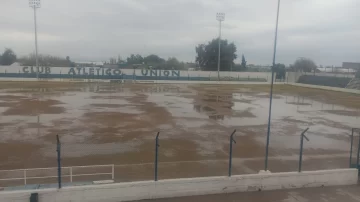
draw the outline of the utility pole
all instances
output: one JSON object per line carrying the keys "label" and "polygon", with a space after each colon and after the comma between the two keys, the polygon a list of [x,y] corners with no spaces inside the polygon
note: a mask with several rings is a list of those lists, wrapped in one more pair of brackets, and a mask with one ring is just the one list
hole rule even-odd
{"label": "utility pole", "polygon": [[274,80],[274,69],[276,61],[276,54],[277,42],[278,24],[279,15],[280,7],[280,0],[278,0],[277,14],[276,23],[275,36],[274,43],[273,62],[271,77],[271,86],[270,95],[269,114],[268,121],[267,136],[266,145],[265,164],[265,171],[269,170],[268,169],[268,156],[270,135],[270,131],[272,107],[273,86]]}

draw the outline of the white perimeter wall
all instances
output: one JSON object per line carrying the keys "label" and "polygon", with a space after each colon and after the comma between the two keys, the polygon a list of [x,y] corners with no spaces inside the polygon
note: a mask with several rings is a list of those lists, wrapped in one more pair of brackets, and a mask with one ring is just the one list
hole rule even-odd
{"label": "white perimeter wall", "polygon": [[[269,82],[271,79],[271,72],[229,72],[223,71],[219,73],[221,77],[250,78],[263,78],[268,80]],[[217,71],[182,71],[184,70],[180,71],[180,76],[183,77],[217,77]],[[23,66],[0,66],[0,73],[23,73]],[[68,74],[70,69],[70,67],[50,67],[51,73],[52,74]],[[131,69],[121,69],[121,72],[127,75],[132,75],[141,76],[143,75],[140,68],[135,70]],[[89,72],[90,67],[85,67],[85,72]],[[77,75],[78,71],[77,70],[75,66],[75,71]],[[148,74],[150,77],[150,70],[148,70]],[[92,68],[95,69],[103,69],[101,68]],[[28,72],[31,69],[27,69]],[[163,70],[159,70],[157,71],[162,71],[163,73]],[[82,73],[84,71],[81,71],[81,75]]]}
{"label": "white perimeter wall", "polygon": [[28,202],[32,192],[39,192],[39,202],[113,202],[137,200],[176,197],[237,192],[284,189],[327,186],[350,185],[357,184],[358,178],[358,169],[337,169],[335,170],[307,171],[299,173],[295,172],[279,173],[267,173],[247,175],[241,175],[229,177],[211,177],[182,179],[164,180],[156,182],[150,181],[123,183],[103,185],[97,185],[73,187],[66,187],[59,190],[55,189],[49,189],[26,191],[0,192],[0,201],[15,202]]}

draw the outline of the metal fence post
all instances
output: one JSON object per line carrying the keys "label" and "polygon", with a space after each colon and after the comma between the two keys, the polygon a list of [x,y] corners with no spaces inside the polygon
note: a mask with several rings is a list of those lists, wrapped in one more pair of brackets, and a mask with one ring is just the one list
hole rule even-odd
{"label": "metal fence post", "polygon": [[73,175],[72,171],[72,167],[69,168],[70,174],[70,182],[73,182],[73,176],[72,173]]}
{"label": "metal fence post", "polygon": [[305,135],[305,133],[310,129],[308,128],[304,130],[301,134],[300,149],[299,161],[299,165],[298,172],[301,172],[302,166],[302,162],[303,146],[303,141],[304,137],[308,142],[309,140]]}
{"label": "metal fence post", "polygon": [[357,165],[356,165],[358,169],[359,167],[359,160],[360,146],[360,131],[359,133],[359,137],[358,140],[359,138],[358,145],[357,158]]}
{"label": "metal fence post", "polygon": [[236,141],[233,139],[234,133],[235,135],[236,130],[234,130],[230,137],[230,145],[229,158],[229,162],[228,175],[230,178],[232,171],[232,147],[233,141],[236,145]]}
{"label": "metal fence post", "polygon": [[155,179],[153,180],[157,181],[158,179],[158,148],[160,145],[158,144],[158,140],[160,132],[158,132],[156,137],[155,148],[155,171],[154,175],[155,173]]}
{"label": "metal fence post", "polygon": [[352,130],[351,139],[350,154],[349,164],[349,168],[353,167],[352,166],[352,156],[353,142],[354,128]]}
{"label": "metal fence post", "polygon": [[112,180],[114,180],[114,164],[112,164]]}
{"label": "metal fence post", "polygon": [[26,169],[24,169],[24,185],[28,184],[27,183],[27,179],[25,178],[27,178],[26,173]]}
{"label": "metal fence post", "polygon": [[58,187],[60,190],[62,185],[61,180],[61,144],[59,139],[59,135],[56,136],[57,140],[57,156],[58,172]]}

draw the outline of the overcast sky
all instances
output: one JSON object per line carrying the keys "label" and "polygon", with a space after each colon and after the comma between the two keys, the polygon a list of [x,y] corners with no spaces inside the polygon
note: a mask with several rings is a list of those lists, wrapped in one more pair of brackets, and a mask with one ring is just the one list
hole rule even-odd
{"label": "overcast sky", "polygon": [[[120,55],[124,58],[133,52],[145,55],[153,53],[165,58],[174,56],[185,61],[195,61],[195,46],[200,43],[204,43],[218,36],[218,23],[216,19],[216,12],[226,12],[226,17],[222,31],[223,38],[235,43],[238,49],[237,53],[240,57],[244,54],[249,64],[271,64],[272,60],[277,0],[42,0],[42,5],[38,12],[38,31],[39,53],[63,56],[69,55],[72,60],[79,61],[102,61],[107,60],[112,56]],[[299,57],[307,57],[312,59],[319,65],[341,65],[342,61],[360,62],[360,0],[282,0],[280,11],[277,62],[288,64],[292,63]],[[29,8],[27,0],[0,0],[0,49],[7,47],[11,48],[19,55],[26,55],[34,51],[34,39],[33,10]]]}

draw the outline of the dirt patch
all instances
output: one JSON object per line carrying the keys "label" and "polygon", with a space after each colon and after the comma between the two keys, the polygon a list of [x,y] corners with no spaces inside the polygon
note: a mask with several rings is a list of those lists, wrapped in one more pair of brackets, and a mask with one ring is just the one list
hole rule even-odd
{"label": "dirt patch", "polygon": [[23,168],[27,168],[37,165],[33,162],[38,162],[42,160],[41,156],[37,155],[37,151],[42,147],[38,144],[34,144],[18,142],[8,142],[4,143],[0,142],[0,153],[4,154],[5,155],[0,155],[0,161],[1,169],[12,169],[16,168],[19,169]]}
{"label": "dirt patch", "polygon": [[[238,130],[234,138],[236,140],[236,144],[233,145],[233,156],[236,157],[246,158],[251,157],[259,157],[264,156],[265,152],[265,148],[263,144],[257,141],[256,138],[259,134],[250,130]],[[228,151],[229,149],[229,145],[224,145],[223,149],[224,151]]]}
{"label": "dirt patch", "polygon": [[247,111],[237,112],[233,113],[233,116],[236,117],[241,117],[246,118],[244,117],[251,118],[257,117],[249,110],[245,110]]}
{"label": "dirt patch", "polygon": [[104,108],[118,108],[123,106],[127,106],[128,105],[114,104],[90,104],[90,106]]}
{"label": "dirt patch", "polygon": [[359,117],[360,115],[360,111],[355,111],[339,110],[321,110],[328,113],[340,115],[349,116]]}
{"label": "dirt patch", "polygon": [[[149,141],[149,140],[141,144],[132,151],[124,153],[119,152],[119,153],[114,152],[113,154],[109,155],[92,155],[73,158],[64,156],[63,159],[64,163],[71,165],[80,165],[89,164],[89,162],[93,162],[93,164],[109,164],[109,162],[119,165],[128,164],[149,163],[153,163],[154,157],[155,156],[154,149],[154,144],[155,144],[153,140]],[[196,144],[190,141],[182,139],[164,139],[160,141],[159,156],[159,161],[164,162],[169,161],[173,161],[196,160],[201,159],[201,156],[197,155]],[[173,151],[173,155],[169,156],[165,155],[167,150]],[[81,147],[78,148],[81,149]]]}
{"label": "dirt patch", "polygon": [[306,103],[292,102],[287,102],[287,104],[300,105],[305,105],[303,106],[310,105],[312,104],[310,103]]}
{"label": "dirt patch", "polygon": [[5,81],[1,81],[0,84],[0,89],[15,89],[13,88],[20,89],[27,89],[46,88],[71,88],[78,87],[76,88],[83,87],[87,87],[88,85],[87,83],[83,83],[79,82],[80,83],[68,82],[45,82],[41,81],[35,82],[25,82]]}
{"label": "dirt patch", "polygon": [[245,103],[249,104],[253,102],[253,100],[245,99],[234,99],[234,101],[241,102],[241,103]]}
{"label": "dirt patch", "polygon": [[316,117],[318,118],[309,118],[312,122],[314,125],[318,125],[322,124],[320,125],[330,126],[330,127],[342,129],[350,131],[351,129],[352,128],[341,123],[331,120],[330,120],[326,118],[322,118]]}
{"label": "dirt patch", "polygon": [[283,121],[285,121],[291,123],[296,123],[294,124],[298,123],[305,124],[309,124],[310,122],[303,121],[301,120],[297,120],[293,118],[289,117],[285,117],[284,119],[283,117]]}
{"label": "dirt patch", "polygon": [[[125,96],[92,96],[89,98],[94,99],[124,99]],[[112,93],[114,93],[113,91]]]}
{"label": "dirt patch", "polygon": [[27,99],[22,99],[15,103],[12,103],[12,106],[4,112],[3,111],[3,115],[28,115],[49,114],[58,114],[63,113],[67,110],[63,107],[59,106],[53,106],[55,105],[64,104],[56,100],[47,100]]}
{"label": "dirt patch", "polygon": [[8,102],[9,101],[17,101],[22,99],[26,99],[28,97],[24,96],[10,95],[0,95],[0,100]]}
{"label": "dirt patch", "polygon": [[10,107],[14,106],[14,103],[8,102],[0,102],[0,107]]}
{"label": "dirt patch", "polygon": [[[313,99],[317,101],[322,102],[329,104],[336,104],[348,107],[360,109],[360,95],[341,92],[330,91],[321,89],[317,89],[307,88],[289,85],[274,85],[274,94],[276,97],[276,94],[283,95],[299,96]],[[269,93],[270,91],[270,85],[266,84],[262,85],[205,85],[190,85],[191,88],[197,90],[202,91],[207,90],[220,91],[221,88],[221,92],[230,92],[235,93],[233,92],[244,93],[252,93],[254,94],[266,92]],[[268,98],[268,95],[259,94],[264,98]]]}

